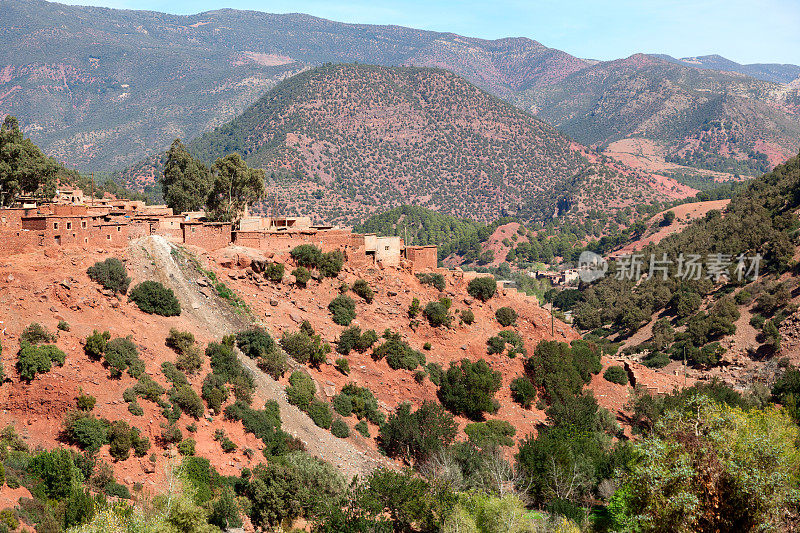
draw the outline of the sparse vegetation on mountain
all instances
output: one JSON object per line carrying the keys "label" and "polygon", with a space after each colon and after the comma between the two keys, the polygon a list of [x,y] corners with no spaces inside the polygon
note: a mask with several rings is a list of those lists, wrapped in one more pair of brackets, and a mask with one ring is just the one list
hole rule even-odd
{"label": "sparse vegetation on mountain", "polygon": [[419,366],[425,364],[426,360],[423,353],[414,349],[397,333],[386,331],[383,336],[385,341],[373,350],[373,355],[374,359],[379,360],[385,359],[390,368],[394,370],[400,369],[413,370]]}
{"label": "sparse vegetation on mountain", "polygon": [[56,346],[51,344],[29,344],[23,340],[19,353],[16,367],[21,379],[30,382],[39,374],[49,372],[53,363],[60,366],[65,362],[66,354]]}
{"label": "sparse vegetation on mountain", "polygon": [[344,326],[348,326],[356,316],[355,307],[355,302],[346,295],[340,294],[333,299],[328,305],[328,309],[331,313],[333,321],[336,324]]}
{"label": "sparse vegetation on mountain", "polygon": [[366,281],[362,279],[357,279],[353,284],[351,290],[357,295],[361,297],[364,301],[368,303],[372,303],[374,296],[374,292],[370,286]]}
{"label": "sparse vegetation on mountain", "polygon": [[495,316],[498,321],[503,327],[507,327],[513,325],[517,318],[517,314],[515,310],[509,307],[505,306],[500,308],[495,312]]}
{"label": "sparse vegetation on mountain", "polygon": [[411,405],[407,403],[402,403],[380,428],[379,443],[388,456],[402,459],[409,463],[415,462],[419,463],[424,461],[443,448],[453,442],[457,432],[457,426],[453,418],[440,404],[433,402],[424,402],[416,411],[412,411]]}

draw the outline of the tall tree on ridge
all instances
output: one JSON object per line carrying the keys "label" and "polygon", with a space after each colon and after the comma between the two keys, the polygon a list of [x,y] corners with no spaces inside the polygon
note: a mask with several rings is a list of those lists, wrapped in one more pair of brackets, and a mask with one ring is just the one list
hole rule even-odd
{"label": "tall tree on ridge", "polygon": [[234,221],[241,217],[246,207],[259,200],[265,195],[265,174],[263,170],[250,168],[238,153],[233,153],[216,160],[211,169],[214,180],[213,186],[207,202],[210,218],[220,221]]}
{"label": "tall tree on ridge", "polygon": [[20,194],[33,194],[44,199],[52,199],[55,195],[55,176],[59,166],[48,157],[28,138],[24,138],[17,119],[13,116],[7,114],[0,129],[0,205],[12,205]]}
{"label": "tall tree on ridge", "polygon": [[199,210],[204,206],[212,186],[212,178],[209,169],[201,162],[194,159],[179,139],[175,139],[168,151],[162,178],[160,179],[166,204],[176,213]]}

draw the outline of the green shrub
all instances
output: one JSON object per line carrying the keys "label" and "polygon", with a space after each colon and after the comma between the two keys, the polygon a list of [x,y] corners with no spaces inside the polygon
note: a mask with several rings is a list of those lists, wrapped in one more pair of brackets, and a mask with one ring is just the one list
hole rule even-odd
{"label": "green shrub", "polygon": [[64,364],[66,354],[54,345],[33,345],[23,342],[18,357],[17,366],[17,370],[21,379],[30,382],[39,374],[49,372],[53,363],[60,366]]}
{"label": "green shrub", "polygon": [[452,443],[457,433],[458,427],[452,416],[438,403],[426,401],[413,413],[409,403],[400,404],[394,413],[390,415],[386,423],[380,426],[379,435],[379,444],[386,454],[391,457],[404,459],[409,462],[414,461],[418,463],[423,462],[439,451]]}
{"label": "green shrub", "polygon": [[338,250],[334,250],[324,254],[318,266],[318,270],[323,277],[334,278],[338,276],[344,264],[344,254]]}
{"label": "green shrub", "polygon": [[494,413],[498,410],[499,406],[493,395],[499,390],[501,383],[501,373],[493,371],[483,358],[474,363],[464,358],[460,363],[452,364],[442,377],[439,390],[439,397],[442,404],[455,414],[462,414],[473,419],[481,419],[484,412]]}
{"label": "green shrub", "polygon": [[168,336],[166,339],[165,344],[179,354],[184,352],[191,347],[194,346],[196,341],[194,336],[191,332],[185,331],[181,331],[176,328],[171,328]]}
{"label": "green shrub", "polygon": [[253,359],[257,359],[267,354],[275,349],[275,342],[271,336],[263,328],[256,327],[240,332],[236,334],[236,343],[238,347],[244,354]]}
{"label": "green shrub", "polygon": [[510,389],[512,394],[512,399],[526,409],[530,409],[532,403],[536,398],[537,391],[535,385],[526,377],[522,376],[513,380],[510,385]]}
{"label": "green shrub", "polygon": [[353,404],[350,396],[346,394],[337,394],[333,399],[333,409],[340,415],[344,417],[351,416],[353,409]]}
{"label": "green shrub", "polygon": [[110,368],[112,377],[119,377],[123,371],[127,369],[129,374],[133,377],[138,379],[144,370],[144,364],[138,356],[138,350],[136,346],[130,338],[116,338],[106,342],[104,357],[106,363]]}
{"label": "green shrub", "polygon": [[128,410],[132,415],[137,416],[144,416],[144,411],[140,404],[135,400],[128,402]]}
{"label": "green shrub", "polygon": [[68,332],[70,331],[70,327],[69,323],[63,320],[60,320],[57,325],[57,329],[63,331]]}
{"label": "green shrub", "polygon": [[433,328],[443,325],[449,325],[450,321],[450,317],[447,309],[441,302],[430,302],[424,307],[423,314]]}
{"label": "green shrub", "polygon": [[343,331],[337,342],[337,352],[343,355],[348,355],[353,348],[361,354],[373,346],[378,341],[377,333],[373,330],[368,330],[362,334],[360,327],[354,326]]}
{"label": "green shrub", "polygon": [[346,357],[342,357],[336,359],[335,365],[336,369],[340,371],[343,375],[348,375],[350,371],[349,362]]}
{"label": "green shrub", "polygon": [[536,386],[542,389],[545,397],[548,401],[563,403],[568,399],[577,396],[581,392],[583,385],[589,382],[592,374],[598,373],[602,368],[600,361],[600,353],[598,347],[586,341],[573,341],[571,346],[563,342],[551,341],[542,341],[536,347],[533,357],[526,359],[524,364],[526,373]]}
{"label": "green shrub", "polygon": [[414,379],[416,383],[422,384],[427,376],[427,372],[425,370],[419,369],[414,372]]}
{"label": "green shrub", "polygon": [[100,420],[86,413],[78,413],[73,416],[68,417],[65,421],[65,435],[70,442],[76,445],[83,450],[91,452],[96,452],[100,447],[108,442],[109,425],[107,421]]}
{"label": "green shrub", "polygon": [[356,316],[355,309],[355,302],[350,298],[343,294],[337,296],[329,303],[328,308],[332,315],[333,323],[344,326],[348,326]]}
{"label": "green shrub", "polygon": [[201,353],[196,346],[191,346],[187,349],[178,355],[175,364],[176,368],[188,374],[196,374],[202,367],[202,358]]}
{"label": "green shrub", "polygon": [[464,324],[469,325],[473,324],[475,319],[475,315],[471,309],[465,309],[461,311],[460,316],[461,320]]}
{"label": "green shrub", "polygon": [[316,268],[321,262],[323,255],[319,248],[310,244],[302,244],[291,250],[290,254],[294,261],[300,266],[310,268]]}
{"label": "green shrub", "polygon": [[221,447],[224,453],[231,453],[237,449],[237,445],[231,440],[226,435],[221,441]]}
{"label": "green shrub", "polygon": [[177,445],[177,449],[179,453],[183,456],[195,456],[196,441],[191,437],[183,440]]}
{"label": "green shrub", "polygon": [[443,369],[441,365],[437,363],[427,363],[426,368],[430,381],[435,385],[439,385],[441,381],[441,377],[444,373]]}
{"label": "green shrub", "polygon": [[183,436],[181,430],[175,423],[167,424],[162,424],[162,431],[160,437],[163,443],[168,444],[176,444],[182,440],[183,440]]}
{"label": "green shrub", "polygon": [[162,362],[161,369],[163,374],[169,382],[176,386],[188,384],[188,380],[186,376],[183,372],[179,371],[175,365],[169,362]]}
{"label": "green shrub", "polygon": [[420,309],[420,303],[419,298],[413,298],[408,310],[408,315],[410,318],[414,318],[419,315]]}
{"label": "green shrub", "polygon": [[390,333],[383,335],[386,339],[384,343],[374,349],[373,355],[376,360],[386,359],[388,365],[394,370],[399,369],[414,370],[420,365],[424,365],[426,361],[423,353],[412,349],[410,345],[403,340],[398,333]]}
{"label": "green shrub", "polygon": [[325,429],[329,429],[331,426],[333,416],[329,405],[328,404],[317,399],[313,399],[310,403],[307,410],[307,413],[314,423],[319,427]]}
{"label": "green shrub", "polygon": [[180,385],[173,388],[169,393],[170,400],[180,408],[182,412],[196,419],[200,418],[203,415],[204,409],[203,401],[189,385]]}
{"label": "green shrub", "polygon": [[122,499],[131,499],[131,495],[129,490],[126,486],[116,482],[112,481],[107,484],[103,489],[104,493],[108,496],[112,497],[116,497]]}
{"label": "green shrub", "polygon": [[132,289],[129,296],[132,301],[144,312],[150,314],[155,314],[163,316],[177,316],[181,314],[181,308],[179,303],[172,290],[165,287],[159,282],[149,280],[141,283]]}
{"label": "green shrub", "polygon": [[627,385],[628,381],[628,376],[626,370],[621,366],[609,366],[605,371],[603,375],[605,380],[613,383],[623,385]]}
{"label": "green shrub", "polygon": [[84,348],[85,353],[91,358],[97,360],[101,359],[105,351],[106,345],[111,337],[108,331],[101,333],[94,329],[92,336],[87,337]]}
{"label": "green shrub", "polygon": [[76,400],[77,406],[79,410],[86,411],[91,411],[94,407],[96,403],[96,398],[90,395],[81,392],[78,396]]}
{"label": "green shrub", "polygon": [[363,299],[368,303],[372,303],[374,297],[374,293],[372,289],[366,281],[362,279],[357,279],[359,280],[355,281],[352,287],[352,291]]}
{"label": "green shrub", "polygon": [[125,421],[116,421],[111,424],[108,432],[109,446],[109,452],[112,458],[117,461],[126,460],[130,455],[130,450],[132,446],[131,429]]}
{"label": "green shrub", "polygon": [[369,438],[370,436],[369,428],[366,420],[360,420],[353,428],[365,438]]}
{"label": "green shrub", "polygon": [[290,404],[294,405],[304,411],[308,409],[310,404],[316,395],[316,387],[313,380],[310,375],[305,372],[299,370],[293,372],[289,380],[290,385],[286,389],[287,398]]}
{"label": "green shrub", "polygon": [[379,411],[377,400],[369,389],[365,387],[360,387],[352,383],[344,386],[338,396],[347,396],[351,403],[352,414],[361,419],[365,418],[377,425],[383,424],[384,418],[383,413]]}
{"label": "green shrub", "polygon": [[265,278],[272,282],[279,283],[283,280],[285,269],[284,265],[280,263],[271,262],[266,265],[263,274]]}
{"label": "green shrub", "polygon": [[201,394],[202,399],[206,401],[208,407],[218,414],[220,412],[222,403],[226,401],[229,395],[229,391],[227,387],[225,378],[218,374],[213,373],[209,373],[204,380],[202,387]]}
{"label": "green shrub", "polygon": [[331,432],[335,437],[340,438],[346,438],[349,436],[350,432],[349,428],[343,419],[337,418],[332,423],[331,428]]}
{"label": "green shrub", "polygon": [[469,295],[482,301],[487,301],[495,295],[497,290],[496,282],[494,278],[487,276],[482,276],[471,280],[468,284],[467,291]]}
{"label": "green shrub", "polygon": [[432,345],[431,343],[426,341],[423,345],[423,349],[426,351],[430,351],[432,349]]}
{"label": "green shrub", "polygon": [[504,327],[508,327],[515,323],[517,318],[517,314],[515,310],[509,307],[502,307],[497,310],[495,314],[496,318],[500,324]]}
{"label": "green shrub", "polygon": [[20,337],[20,343],[25,343],[33,345],[48,343],[55,343],[57,339],[56,335],[50,333],[40,323],[30,323],[23,331]]}
{"label": "green shrub", "polygon": [[513,446],[514,442],[512,438],[516,433],[516,429],[508,422],[503,420],[490,420],[486,422],[475,422],[467,424],[464,430],[470,441],[476,446],[483,449],[490,449],[502,446]]}
{"label": "green shrub", "polygon": [[96,263],[87,270],[87,274],[89,278],[103,286],[106,289],[118,293],[125,294],[132,279],[127,276],[127,272],[123,263],[118,258],[109,258],[104,261]]}
{"label": "green shrub", "polygon": [[312,366],[317,367],[326,361],[327,355],[330,351],[330,346],[326,343],[322,342],[321,336],[317,335],[309,335],[308,331],[302,329],[294,333],[285,331],[281,339],[280,343],[283,350],[299,363],[304,364],[308,363]]}
{"label": "green shrub", "polygon": [[666,353],[659,351],[652,351],[645,356],[641,361],[643,365],[649,368],[655,369],[659,369],[667,366],[670,362],[670,358]]}
{"label": "green shrub", "polygon": [[446,287],[445,280],[442,274],[438,273],[423,273],[421,274],[417,274],[417,277],[422,284],[430,285],[440,291],[444,291]]}
{"label": "green shrub", "polygon": [[302,287],[306,287],[307,283],[311,278],[311,272],[304,267],[300,266],[292,271],[292,275],[295,277],[295,281],[298,286]]}

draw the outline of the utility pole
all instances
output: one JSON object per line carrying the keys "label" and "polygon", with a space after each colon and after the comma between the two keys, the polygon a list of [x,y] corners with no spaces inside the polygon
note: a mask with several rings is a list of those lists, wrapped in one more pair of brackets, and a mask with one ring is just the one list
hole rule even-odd
{"label": "utility pole", "polygon": [[91,205],[93,208],[94,204],[95,190],[95,185],[93,171],[91,173],[92,190],[91,195]]}
{"label": "utility pole", "polygon": [[686,388],[687,375],[687,371],[686,350],[686,346],[684,345],[683,349],[684,369],[684,388]]}

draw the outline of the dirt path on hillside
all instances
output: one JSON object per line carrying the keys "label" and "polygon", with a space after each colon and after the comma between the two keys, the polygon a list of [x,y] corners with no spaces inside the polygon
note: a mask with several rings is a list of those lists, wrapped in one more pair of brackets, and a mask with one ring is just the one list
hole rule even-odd
{"label": "dirt path on hillside", "polygon": [[[204,278],[191,264],[181,250],[160,236],[154,235],[130,242],[131,257],[128,266],[134,284],[143,279],[159,280],[174,291],[182,306],[182,319],[193,321],[207,330],[212,337],[219,338],[247,327],[252,322],[243,315],[235,312],[227,301],[216,296],[211,290],[198,284],[196,280]],[[391,462],[372,449],[357,442],[360,437],[353,435],[347,439],[339,439],[326,430],[316,426],[307,415],[289,403],[283,386],[258,368],[254,361],[235,350],[242,364],[252,372],[256,386],[253,406],[259,408],[269,399],[276,400],[280,407],[282,429],[303,441],[308,452],[333,464],[349,479],[353,476],[367,474],[380,465],[391,466]]]}

